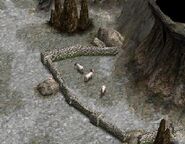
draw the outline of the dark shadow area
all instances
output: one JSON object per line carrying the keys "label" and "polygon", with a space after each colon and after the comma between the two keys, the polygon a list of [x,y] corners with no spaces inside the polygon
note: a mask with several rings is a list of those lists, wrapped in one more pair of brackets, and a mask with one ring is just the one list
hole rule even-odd
{"label": "dark shadow area", "polygon": [[173,20],[177,22],[180,22],[185,23],[185,17],[184,12],[185,14],[184,4],[182,0],[171,1],[167,0],[157,0],[156,2],[157,4],[163,12],[167,15]]}

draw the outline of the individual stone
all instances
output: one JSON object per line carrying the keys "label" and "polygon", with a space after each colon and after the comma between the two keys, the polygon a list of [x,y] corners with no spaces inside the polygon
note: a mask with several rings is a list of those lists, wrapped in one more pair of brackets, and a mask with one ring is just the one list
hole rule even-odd
{"label": "individual stone", "polygon": [[106,47],[105,43],[100,40],[99,40],[96,36],[92,42],[93,45],[99,47]]}
{"label": "individual stone", "polygon": [[139,130],[132,130],[134,131],[130,131],[126,132],[125,141],[126,142],[129,144],[138,144],[139,143],[139,139],[143,133],[145,131]]}
{"label": "individual stone", "polygon": [[89,25],[90,27],[90,22],[88,8],[88,4],[87,0],[81,0],[81,5],[80,16],[78,26],[79,30],[83,30],[83,31],[87,29],[88,29]]}
{"label": "individual stone", "polygon": [[105,43],[105,45],[109,47],[116,46],[120,47],[122,46],[124,41],[124,37],[117,31],[113,29],[107,28],[99,28],[98,33],[98,38]]}
{"label": "individual stone", "polygon": [[62,28],[61,26],[62,31],[67,31],[65,32],[71,33],[76,31],[78,26],[78,14],[76,0],[65,0],[64,3],[62,15],[62,20],[61,18],[62,26],[61,24]]}
{"label": "individual stone", "polygon": [[41,83],[37,86],[37,89],[41,95],[46,96],[52,95],[56,94],[59,90],[59,86],[57,82],[52,78],[50,78],[46,80]]}
{"label": "individual stone", "polygon": [[153,144],[153,142],[156,136],[156,133],[154,132],[150,132],[148,133],[144,133],[146,134],[142,135],[140,139],[139,138],[140,144]]}

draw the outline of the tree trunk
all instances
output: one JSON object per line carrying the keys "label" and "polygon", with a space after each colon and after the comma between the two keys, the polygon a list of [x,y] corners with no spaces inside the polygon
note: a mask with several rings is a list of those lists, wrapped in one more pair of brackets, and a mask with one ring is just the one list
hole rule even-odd
{"label": "tree trunk", "polygon": [[167,127],[166,129],[166,122],[163,118],[163,120],[161,120],[157,135],[155,140],[153,144],[171,144],[171,139],[170,141],[171,138],[170,131]]}
{"label": "tree trunk", "polygon": [[62,7],[61,0],[53,0],[51,12],[50,23],[53,27],[57,29],[61,29],[62,25],[61,21],[62,15]]}
{"label": "tree trunk", "polygon": [[64,1],[64,5],[63,9],[61,23],[62,21],[62,31],[65,31],[69,33],[75,32],[77,30],[78,22],[78,16],[77,5],[75,0],[66,0]]}
{"label": "tree trunk", "polygon": [[80,15],[79,22],[78,26],[80,30],[85,30],[89,27],[90,23],[88,9],[88,4],[87,0],[81,0],[81,6]]}

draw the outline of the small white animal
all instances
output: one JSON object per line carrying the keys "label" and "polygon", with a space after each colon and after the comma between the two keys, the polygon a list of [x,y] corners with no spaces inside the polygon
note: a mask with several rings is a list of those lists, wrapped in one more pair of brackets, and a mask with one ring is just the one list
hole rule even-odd
{"label": "small white animal", "polygon": [[84,82],[88,82],[91,78],[92,80],[92,78],[94,74],[94,70],[92,68],[89,73],[87,73],[84,77]]}
{"label": "small white animal", "polygon": [[82,74],[84,73],[84,67],[78,63],[75,63],[74,65],[78,72]]}
{"label": "small white animal", "polygon": [[106,91],[106,85],[102,85],[101,90],[101,97],[103,97],[105,95]]}

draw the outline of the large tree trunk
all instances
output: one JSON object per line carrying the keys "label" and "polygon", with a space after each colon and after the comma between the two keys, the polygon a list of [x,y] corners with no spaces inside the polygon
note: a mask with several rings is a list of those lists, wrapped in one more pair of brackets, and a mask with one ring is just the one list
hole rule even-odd
{"label": "large tree trunk", "polygon": [[70,33],[71,33],[77,30],[78,24],[78,12],[77,7],[76,0],[65,0],[64,3],[63,11],[62,16],[62,20],[61,18],[62,24],[62,30],[67,32]]}
{"label": "large tree trunk", "polygon": [[63,32],[66,32],[71,33],[76,31],[78,27],[78,14],[77,5],[75,0],[65,0],[64,3],[63,7],[62,8],[62,4],[61,0],[54,0],[54,8],[51,9],[51,13],[50,24],[55,28]]}
{"label": "large tree trunk", "polygon": [[61,0],[52,0],[52,5],[51,12],[50,23],[53,27],[57,29],[61,29],[62,25],[61,21],[62,15],[62,8],[63,10]]}

